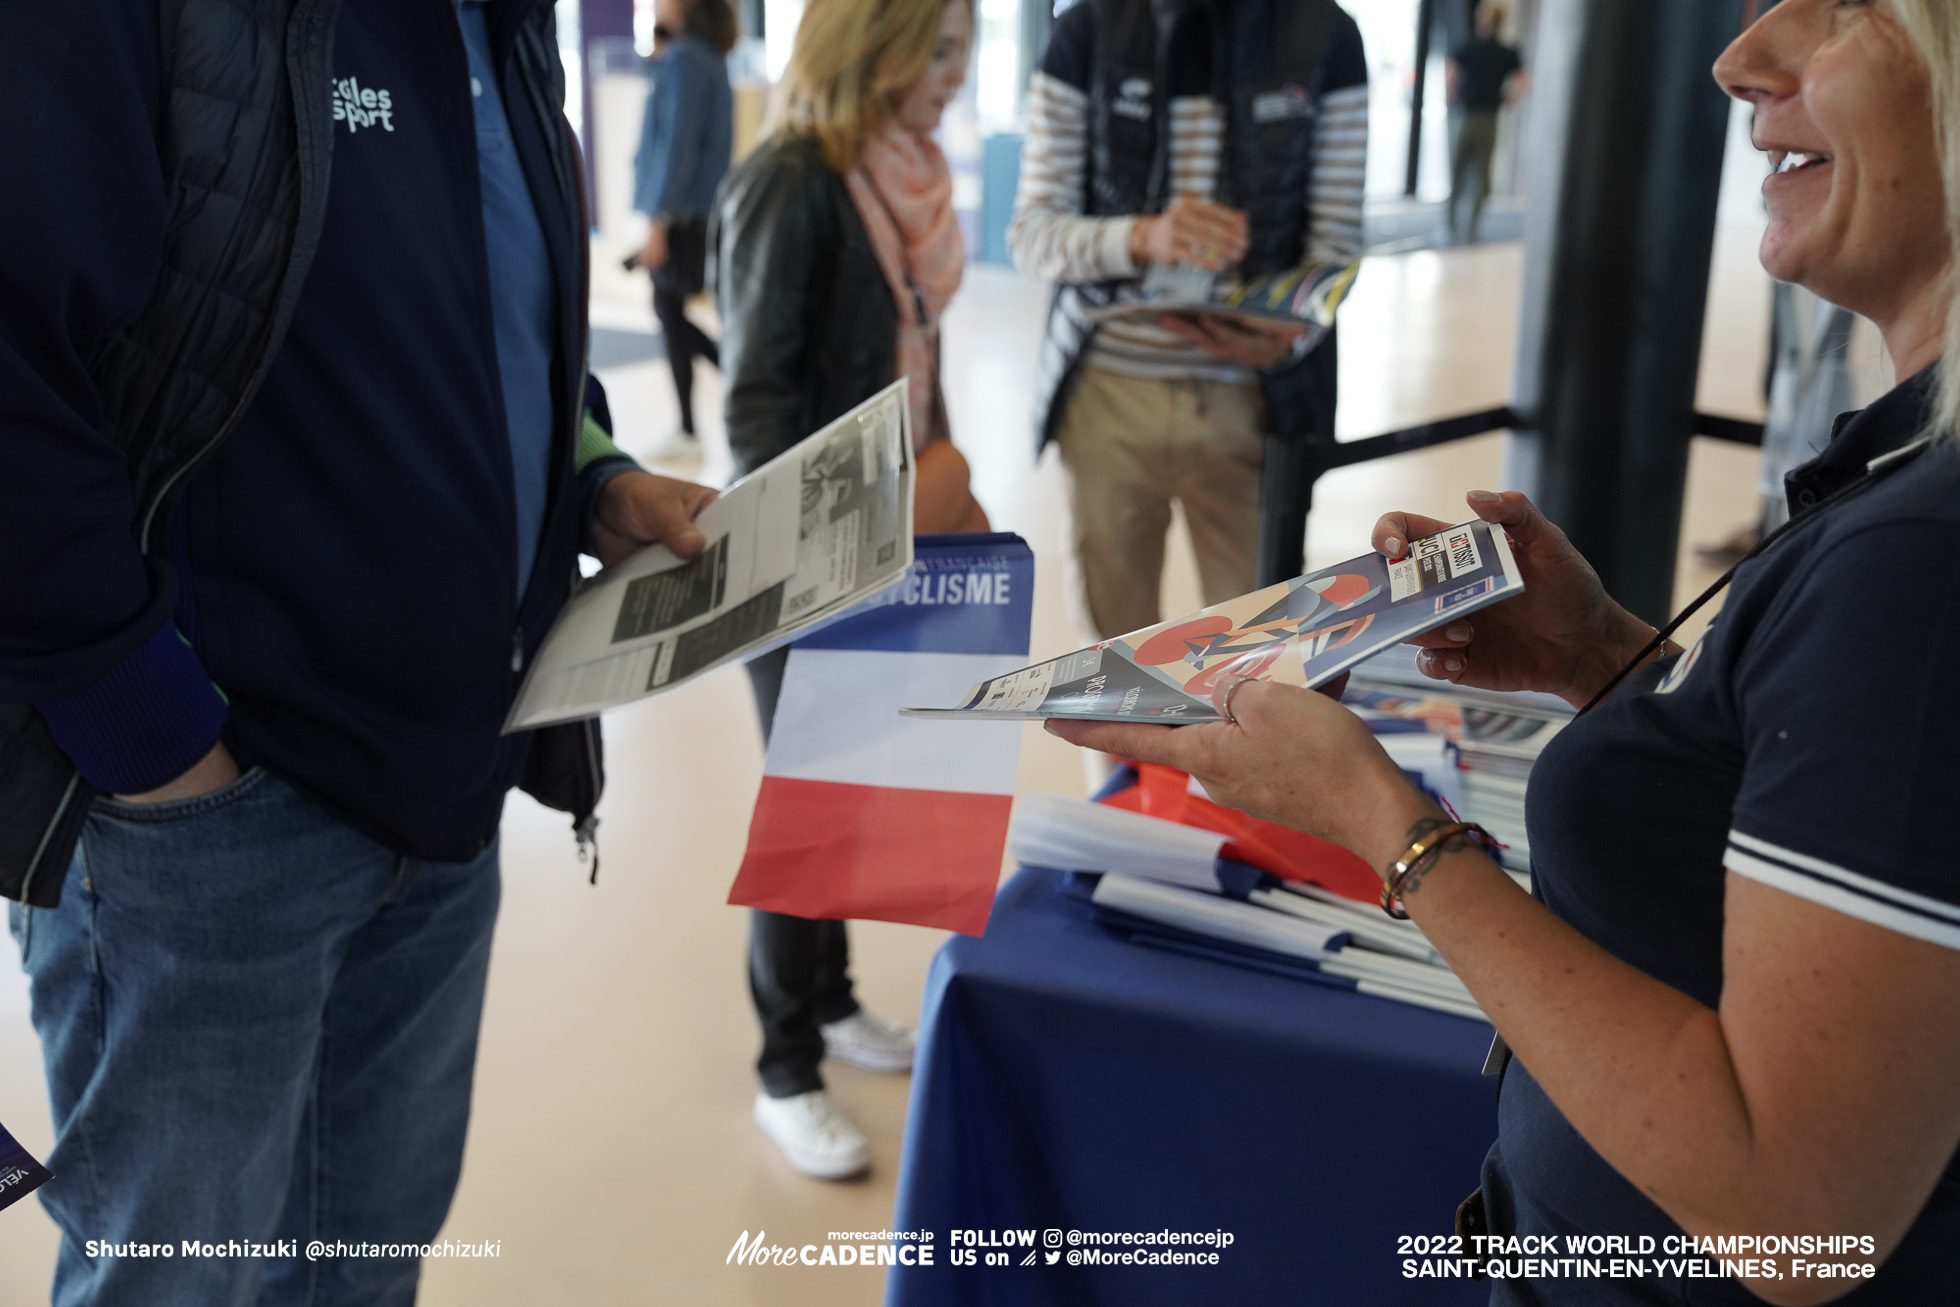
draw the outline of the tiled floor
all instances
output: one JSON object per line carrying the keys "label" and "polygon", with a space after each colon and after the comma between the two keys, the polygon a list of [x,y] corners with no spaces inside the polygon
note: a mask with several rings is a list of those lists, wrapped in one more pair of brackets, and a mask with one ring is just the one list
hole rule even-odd
{"label": "tiled floor", "polygon": [[[879,1162],[867,1181],[837,1186],[795,1175],[748,1122],[756,1038],[743,979],[744,913],[724,906],[759,777],[760,753],[745,678],[733,668],[607,719],[611,784],[604,810],[604,872],[589,888],[562,819],[516,797],[505,820],[506,900],[493,962],[468,1163],[447,1233],[456,1239],[501,1241],[496,1261],[431,1263],[421,1301],[433,1307],[609,1307],[613,1304],[867,1304],[879,1301],[881,1276],[873,1270],[779,1271],[725,1268],[724,1257],[743,1231],[767,1230],[770,1243],[823,1242],[826,1230],[877,1229],[889,1221],[907,1082],[837,1069],[829,1074],[838,1096],[872,1136]],[[1520,250],[1500,245],[1372,259],[1343,315],[1341,432],[1351,437],[1502,402],[1508,394]],[[995,525],[1026,535],[1039,556],[1035,652],[1055,654],[1075,645],[1060,592],[1061,494],[1054,460],[1031,466],[1027,392],[1046,294],[1002,268],[974,268],[948,320],[945,347],[955,431]],[[1461,509],[1461,490],[1498,480],[1502,436],[1340,471],[1321,483],[1308,548],[1316,566],[1360,552],[1374,515],[1393,506],[1448,515]],[[1748,230],[1723,231],[1703,369],[1702,407],[1756,417],[1769,292]],[[0,967],[0,1118],[32,1149],[45,1152],[50,1133],[23,980],[12,966]],[[860,993],[881,1012],[912,1019],[936,934],[872,923],[852,927]],[[1711,538],[1753,514],[1753,452],[1696,442],[1683,543]],[[44,1303],[54,1228],[31,1200],[0,1214],[0,1307]],[[674,422],[663,362],[620,368],[607,377],[627,448],[648,450]],[[1029,728],[1020,787],[1080,793],[1084,770],[1068,747]],[[642,282],[627,280],[601,251],[594,317],[607,326],[650,329]],[[709,478],[726,477],[727,462],[714,445],[720,411],[711,370],[700,382]],[[1195,582],[1180,545],[1165,583],[1167,613],[1195,606]],[[1688,559],[1678,589],[1691,594],[1708,576]]]}

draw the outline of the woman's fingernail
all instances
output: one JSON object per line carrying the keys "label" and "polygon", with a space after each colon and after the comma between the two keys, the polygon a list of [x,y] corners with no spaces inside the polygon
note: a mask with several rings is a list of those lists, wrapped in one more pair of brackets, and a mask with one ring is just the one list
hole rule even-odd
{"label": "woman's fingernail", "polygon": [[1471,640],[1473,633],[1473,627],[1467,623],[1453,623],[1446,627],[1443,633],[1446,639],[1459,643],[1467,643]]}
{"label": "woman's fingernail", "polygon": [[1400,558],[1404,548],[1404,543],[1400,538],[1391,535],[1384,539],[1384,550],[1387,556],[1394,558]]}
{"label": "woman's fingernail", "polygon": [[1497,493],[1485,490],[1473,490],[1467,493],[1468,501],[1482,505],[1494,504],[1500,502],[1501,496]]}
{"label": "woman's fingernail", "polygon": [[1446,671],[1453,673],[1459,672],[1463,669],[1464,663],[1462,657],[1449,656],[1444,659],[1444,667]]}

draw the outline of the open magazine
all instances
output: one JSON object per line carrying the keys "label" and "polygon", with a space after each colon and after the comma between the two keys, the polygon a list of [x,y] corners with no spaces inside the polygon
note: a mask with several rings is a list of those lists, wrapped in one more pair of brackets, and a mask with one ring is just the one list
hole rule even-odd
{"label": "open magazine", "polygon": [[670,690],[719,665],[780,645],[905,577],[913,559],[913,462],[906,384],[902,379],[731,486],[695,518],[709,543],[697,557],[684,561],[659,544],[640,549],[582,586],[563,611],[534,659],[504,729],[514,731],[597,714],[604,709]]}
{"label": "open magazine", "polygon": [[1471,611],[1523,591],[1523,583],[1505,535],[1478,519],[1412,543],[1407,558],[1393,562],[1372,553],[977,685],[955,707],[903,709],[907,715],[982,720],[1049,718],[1177,723],[1219,720],[1209,696],[1222,679],[1243,675],[1308,687],[1317,686],[1390,645],[1407,640]]}
{"label": "open magazine", "polygon": [[1151,264],[1134,296],[1086,312],[1086,319],[1097,322],[1125,319],[1153,321],[1161,314],[1198,313],[1227,317],[1246,329],[1290,333],[1331,327],[1339,304],[1353,283],[1359,264],[1317,263],[1238,283],[1191,264]]}

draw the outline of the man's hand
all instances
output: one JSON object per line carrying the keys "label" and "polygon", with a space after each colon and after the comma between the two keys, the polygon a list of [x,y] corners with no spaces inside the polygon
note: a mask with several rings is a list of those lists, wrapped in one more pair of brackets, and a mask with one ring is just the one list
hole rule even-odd
{"label": "man's hand", "polygon": [[663,266],[668,258],[668,237],[666,227],[657,222],[650,225],[647,238],[637,257],[637,267],[650,272]]}
{"label": "man's hand", "polygon": [[1205,313],[1160,314],[1158,326],[1221,359],[1255,369],[1274,367],[1291,355],[1292,343],[1309,329],[1303,322],[1297,329],[1250,329],[1228,316]]}
{"label": "man's hand", "polygon": [[681,558],[692,558],[707,544],[704,534],[693,525],[693,518],[718,495],[712,488],[634,469],[614,477],[601,492],[593,526],[594,545],[601,563],[609,566],[637,548],[653,543],[663,544]]}
{"label": "man's hand", "polygon": [[1249,224],[1244,212],[1186,195],[1178,195],[1163,213],[1139,218],[1132,227],[1128,246],[1133,263],[1191,263],[1215,271],[1230,267],[1242,259],[1249,245]]}
{"label": "man's hand", "polygon": [[223,743],[219,741],[192,767],[168,783],[151,791],[135,794],[119,794],[112,796],[121,801],[136,804],[153,804],[198,797],[218,790],[238,779],[242,772]]}

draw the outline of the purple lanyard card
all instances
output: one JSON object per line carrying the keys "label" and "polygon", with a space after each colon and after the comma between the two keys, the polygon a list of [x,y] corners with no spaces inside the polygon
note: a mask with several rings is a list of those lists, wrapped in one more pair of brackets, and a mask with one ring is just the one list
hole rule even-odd
{"label": "purple lanyard card", "polygon": [[0,1125],[0,1210],[4,1209],[34,1190],[51,1178],[52,1174],[22,1147],[4,1127]]}

